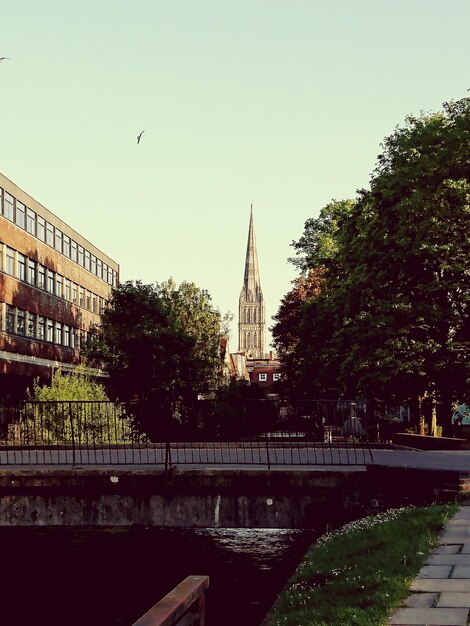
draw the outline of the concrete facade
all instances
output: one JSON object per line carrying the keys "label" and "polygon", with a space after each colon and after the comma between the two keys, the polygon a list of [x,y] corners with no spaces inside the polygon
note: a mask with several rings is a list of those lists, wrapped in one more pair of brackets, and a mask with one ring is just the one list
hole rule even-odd
{"label": "concrete facade", "polygon": [[117,285],[119,280],[119,265],[7,178],[0,173],[0,399],[7,400],[17,398],[34,377],[49,378],[53,369],[59,366],[63,369],[73,368],[80,360],[80,345],[87,337],[90,327],[99,323],[100,313],[109,297],[112,286]]}

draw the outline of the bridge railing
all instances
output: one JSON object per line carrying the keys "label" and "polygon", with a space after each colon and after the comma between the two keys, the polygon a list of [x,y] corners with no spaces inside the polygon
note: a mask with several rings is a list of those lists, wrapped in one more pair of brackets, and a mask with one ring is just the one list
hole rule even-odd
{"label": "bridge railing", "polygon": [[209,585],[209,576],[189,576],[134,623],[133,626],[204,626],[205,618],[205,592]]}
{"label": "bridge railing", "polygon": [[320,400],[293,404],[286,407],[269,401],[235,404],[201,401],[186,415],[160,422],[158,414],[147,414],[141,405],[106,402],[27,402],[0,413],[0,464],[160,464],[168,468],[175,464],[260,464],[264,465],[363,464],[372,459],[368,438],[367,417],[364,406],[352,402]]}

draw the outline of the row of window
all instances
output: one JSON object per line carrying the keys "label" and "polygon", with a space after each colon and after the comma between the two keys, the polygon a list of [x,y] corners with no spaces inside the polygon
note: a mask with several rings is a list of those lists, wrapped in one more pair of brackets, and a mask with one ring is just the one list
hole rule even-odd
{"label": "row of window", "polygon": [[256,324],[261,322],[259,313],[258,309],[254,308],[244,308],[241,313],[241,323]]}
{"label": "row of window", "polygon": [[47,342],[62,346],[78,349],[87,341],[89,333],[71,326],[24,310],[10,305],[6,305],[5,329],[7,333],[28,338]]}
{"label": "row of window", "polygon": [[258,342],[259,342],[260,334],[255,331],[249,332],[251,331],[245,331],[247,332],[242,331],[240,339],[241,339],[241,345],[246,348],[255,348],[259,347]]}
{"label": "row of window", "polygon": [[106,300],[76,284],[57,273],[0,242],[0,270],[28,284],[97,314],[101,314],[106,304]]}
{"label": "row of window", "polygon": [[[259,373],[258,376],[258,380],[261,381],[267,381],[267,373]],[[274,372],[272,377],[274,382],[280,380],[281,376],[281,373],[278,372]]]}
{"label": "row of window", "polygon": [[0,214],[21,228],[72,260],[102,280],[113,286],[117,286],[117,272],[110,267],[101,259],[92,254],[60,230],[48,222],[42,217],[0,187]]}

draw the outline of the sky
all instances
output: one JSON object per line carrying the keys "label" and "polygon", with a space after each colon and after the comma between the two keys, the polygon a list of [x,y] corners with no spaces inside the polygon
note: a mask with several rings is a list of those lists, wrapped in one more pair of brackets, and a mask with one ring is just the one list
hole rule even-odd
{"label": "sky", "polygon": [[[120,264],[120,279],[158,283],[172,277],[179,283],[186,280],[209,292],[214,306],[233,313],[230,350],[238,349],[238,298],[242,287],[251,203],[268,328],[297,272],[287,259],[295,254],[291,243],[302,235],[304,224],[332,199],[354,198],[358,189],[368,187],[382,140],[405,122],[406,115],[440,110],[444,101],[463,99],[470,87],[470,2],[466,0],[115,0],[0,0],[0,57],[10,57],[0,63],[0,172]],[[136,136],[144,129],[139,145]]]}

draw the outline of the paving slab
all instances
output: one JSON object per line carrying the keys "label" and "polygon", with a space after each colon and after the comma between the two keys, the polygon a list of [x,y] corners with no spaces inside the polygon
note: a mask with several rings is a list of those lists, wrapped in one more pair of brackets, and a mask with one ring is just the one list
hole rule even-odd
{"label": "paving slab", "polygon": [[470,552],[470,542],[464,543],[466,542],[464,542],[461,549],[461,553],[465,554],[469,554]]}
{"label": "paving slab", "polygon": [[428,558],[425,565],[459,565],[461,566],[466,565],[470,565],[470,554],[437,554],[433,552]]}
{"label": "paving slab", "polygon": [[416,578],[411,584],[410,591],[423,592],[459,592],[470,593],[470,579],[420,579]]}
{"label": "paving slab", "polygon": [[402,608],[397,610],[389,620],[389,624],[407,626],[415,625],[424,626],[465,626],[467,622],[468,609],[462,608],[431,608],[427,609],[421,608]]}
{"label": "paving slab", "polygon": [[432,554],[456,554],[460,552],[462,544],[452,544],[450,545],[441,545],[434,550]]}
{"label": "paving slab", "polygon": [[437,598],[439,597],[439,593],[428,593],[415,593],[408,596],[405,600],[403,604],[404,607],[413,608],[429,608],[433,606],[436,602]]}
{"label": "paving slab", "polygon": [[451,535],[447,535],[439,541],[443,544],[461,544],[470,543],[470,536],[459,533],[460,534]]}
{"label": "paving slab", "polygon": [[466,565],[456,565],[453,570],[451,574],[451,579],[470,579],[470,566]]}
{"label": "paving slab", "polygon": [[420,570],[416,578],[423,579],[449,579],[453,565],[424,565]]}
{"label": "paving slab", "polygon": [[452,520],[448,521],[464,519],[470,520],[470,508],[467,504],[467,506],[462,506],[462,508],[453,516]]}
{"label": "paving slab", "polygon": [[440,595],[436,605],[438,607],[455,607],[453,608],[462,607],[467,607],[470,611],[470,594],[466,593],[450,592],[444,592],[440,594]]}

